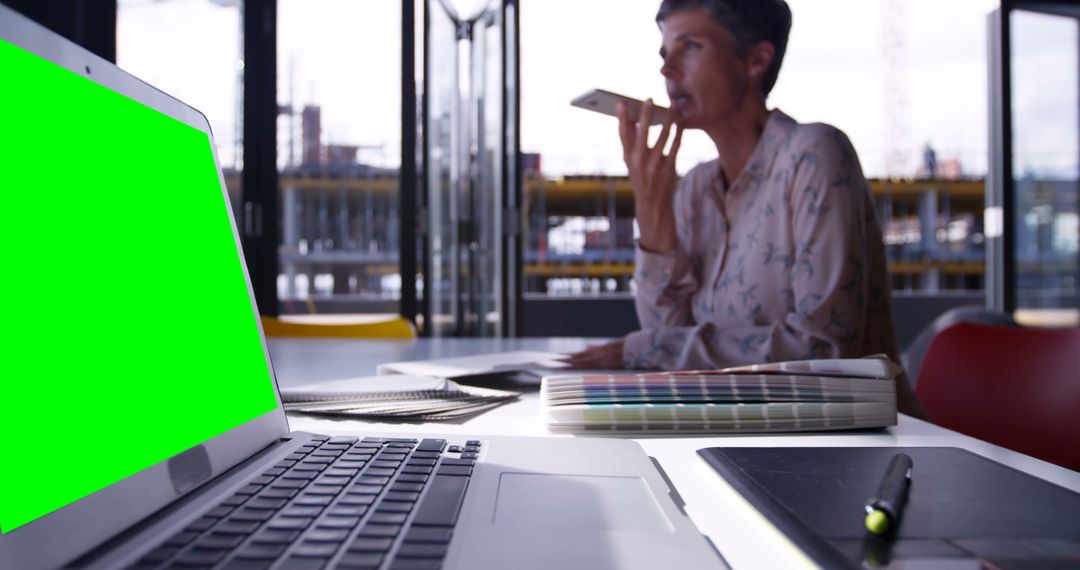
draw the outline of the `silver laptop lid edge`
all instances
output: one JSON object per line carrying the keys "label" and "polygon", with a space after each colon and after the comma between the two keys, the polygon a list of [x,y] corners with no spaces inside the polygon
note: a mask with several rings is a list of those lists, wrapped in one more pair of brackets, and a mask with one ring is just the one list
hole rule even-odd
{"label": "silver laptop lid edge", "polygon": [[[222,194],[230,213],[229,217],[264,355],[274,388],[276,408],[179,454],[7,533],[0,534],[0,567],[47,568],[62,566],[135,523],[175,501],[287,434],[289,429],[283,409],[242,248],[215,145],[211,144]],[[41,26],[0,3],[0,38],[27,51],[201,131],[213,138],[209,123],[203,114],[141,81],[112,64]]]}

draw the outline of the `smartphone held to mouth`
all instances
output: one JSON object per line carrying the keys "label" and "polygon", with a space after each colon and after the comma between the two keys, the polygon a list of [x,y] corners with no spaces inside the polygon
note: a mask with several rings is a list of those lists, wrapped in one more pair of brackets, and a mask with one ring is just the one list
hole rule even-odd
{"label": "smartphone held to mouth", "polygon": [[[626,105],[629,118],[637,123],[644,103],[639,100],[600,89],[594,89],[587,92],[571,101],[571,105],[584,109],[612,116],[617,116],[617,104],[621,102]],[[651,118],[650,125],[662,125],[667,121],[670,113],[669,109],[654,104]]]}

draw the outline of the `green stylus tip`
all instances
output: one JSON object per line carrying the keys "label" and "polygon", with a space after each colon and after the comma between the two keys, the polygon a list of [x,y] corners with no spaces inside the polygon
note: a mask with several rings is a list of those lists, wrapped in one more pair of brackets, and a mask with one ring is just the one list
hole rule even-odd
{"label": "green stylus tip", "polygon": [[865,525],[868,531],[874,534],[880,535],[886,532],[889,526],[888,519],[884,512],[877,510],[873,510],[865,517]]}

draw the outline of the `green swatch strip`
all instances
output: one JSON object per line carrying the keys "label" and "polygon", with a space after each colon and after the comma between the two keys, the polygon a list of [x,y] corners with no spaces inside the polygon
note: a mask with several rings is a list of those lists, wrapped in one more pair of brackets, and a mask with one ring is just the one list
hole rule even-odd
{"label": "green swatch strip", "polygon": [[0,101],[5,116],[0,138],[1,195],[0,238],[4,261],[0,281],[0,530],[4,534],[274,409],[276,403],[208,135],[1,40],[0,67],[5,72]]}

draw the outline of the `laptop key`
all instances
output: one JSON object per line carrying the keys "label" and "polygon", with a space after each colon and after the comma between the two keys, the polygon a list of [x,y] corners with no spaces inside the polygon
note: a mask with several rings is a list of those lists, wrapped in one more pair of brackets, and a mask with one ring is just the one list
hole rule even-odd
{"label": "laptop key", "polygon": [[404,461],[408,454],[401,452],[396,452],[384,451],[374,458],[377,460],[396,461]]}
{"label": "laptop key", "polygon": [[262,475],[251,480],[250,483],[260,485],[265,485],[270,483],[274,480],[273,476]]}
{"label": "laptop key", "polygon": [[446,556],[447,546],[442,544],[418,543],[406,543],[401,546],[396,555],[397,557],[402,558],[443,559]]}
{"label": "laptop key", "polygon": [[480,450],[479,446],[472,446],[468,445],[463,448],[464,453],[465,452],[470,453],[478,453]]}
{"label": "laptop key", "polygon": [[407,518],[407,513],[398,513],[376,512],[369,517],[368,522],[374,524],[403,524]]}
{"label": "laptop key", "polygon": [[229,520],[249,522],[262,522],[270,518],[274,514],[273,511],[267,510],[251,509],[245,507],[233,514]]}
{"label": "laptop key", "polygon": [[364,515],[368,509],[367,506],[359,505],[336,505],[329,510],[327,514],[331,516],[342,516],[359,517]]}
{"label": "laptop key", "polygon": [[413,482],[422,483],[426,482],[428,478],[428,474],[419,473],[413,474],[405,473],[398,476],[396,482]]}
{"label": "laptop key", "polygon": [[396,470],[400,466],[401,460],[394,460],[376,459],[370,463],[370,467],[375,468],[387,468]]}
{"label": "laptop key", "polygon": [[272,564],[272,560],[243,559],[235,558],[224,563],[224,565],[220,567],[220,570],[267,570]]}
{"label": "laptop key", "polygon": [[259,526],[259,522],[235,520],[230,518],[215,527],[215,532],[226,534],[240,534],[244,535],[253,533]]}
{"label": "laptop key", "polygon": [[287,469],[276,467],[272,467],[274,468],[270,468],[263,472],[263,476],[277,477],[283,474]]}
{"label": "laptop key", "polygon": [[306,540],[296,546],[291,554],[294,556],[320,558],[331,558],[336,552],[340,546],[338,543],[318,542],[310,541]]}
{"label": "laptop key", "polygon": [[392,476],[396,472],[396,468],[386,468],[370,467],[364,472],[366,476],[383,477],[387,477]]}
{"label": "laptop key", "polygon": [[435,475],[440,476],[469,476],[472,472],[472,467],[468,466],[454,465],[444,465],[439,467],[438,471]]}
{"label": "laptop key", "polygon": [[293,505],[302,506],[325,506],[333,501],[333,497],[324,495],[315,495],[303,494],[293,502]]}
{"label": "laptop key", "polygon": [[391,538],[396,536],[401,529],[401,525],[389,525],[367,524],[359,530],[358,537],[373,538]]}
{"label": "laptop key", "polygon": [[319,476],[320,472],[319,470],[294,470],[288,472],[281,477],[281,481],[290,480],[312,480]]}
{"label": "laptop key", "polygon": [[350,479],[359,473],[359,468],[342,468],[339,462],[325,472],[323,476],[330,477],[342,477],[348,479]]}
{"label": "laptop key", "polygon": [[324,529],[350,529],[356,526],[360,522],[360,517],[350,517],[328,516],[321,518],[318,522],[318,527]]}
{"label": "laptop key", "polygon": [[223,518],[228,515],[233,511],[233,507],[229,506],[218,506],[204,513],[204,516],[208,517],[217,518]]}
{"label": "laptop key", "polygon": [[467,446],[477,447],[481,446],[481,442],[477,440],[468,440],[466,443]]}
{"label": "laptop key", "polygon": [[432,451],[431,452],[425,451],[417,451],[412,454],[412,458],[430,458],[437,459],[441,453]]}
{"label": "laptop key", "polygon": [[338,505],[355,506],[367,506],[373,504],[376,498],[374,495],[347,495],[337,502]]}
{"label": "laptop key", "polygon": [[171,558],[180,551],[180,547],[159,546],[142,557],[139,561],[143,563],[151,564],[155,565],[165,561]]}
{"label": "laptop key", "polygon": [[249,497],[246,495],[235,495],[235,494],[221,501],[218,505],[226,506],[230,506],[234,507],[244,503]]}
{"label": "laptop key", "polygon": [[376,510],[380,512],[403,513],[407,513],[411,511],[414,503],[408,502],[384,501],[379,504]]}
{"label": "laptop key", "polygon": [[392,485],[389,490],[392,492],[413,492],[417,493],[423,490],[424,486],[422,483],[406,482],[401,482],[400,480]]}
{"label": "laptop key", "polygon": [[311,524],[314,519],[312,518],[294,518],[278,517],[267,523],[267,528],[275,530],[304,530]]}
{"label": "laptop key", "polygon": [[305,487],[308,483],[307,481],[300,479],[290,479],[286,478],[280,480],[270,487],[272,489],[300,489]]}
{"label": "laptop key", "polygon": [[273,560],[279,557],[288,548],[287,544],[252,543],[244,547],[237,552],[236,557],[239,558],[263,560]]}
{"label": "laptop key", "polygon": [[318,542],[329,542],[340,543],[346,541],[351,531],[347,529],[333,529],[317,528],[306,533],[304,537],[305,541]]}
{"label": "laptop key", "polygon": [[451,527],[455,524],[466,489],[469,478],[457,476],[437,475],[431,481],[427,493],[419,504],[413,524],[425,526],[446,526]]}
{"label": "laptop key", "polygon": [[461,458],[446,458],[442,460],[442,465],[446,466],[447,465],[472,466],[476,463],[475,459]]}
{"label": "laptop key", "polygon": [[326,567],[329,558],[306,558],[293,555],[283,561],[280,568],[290,570],[321,570]]}
{"label": "laptop key", "polygon": [[243,535],[234,535],[226,534],[212,533],[196,541],[194,548],[221,549],[229,549],[234,548],[243,542],[245,538]]}
{"label": "laptop key", "polygon": [[357,442],[360,438],[353,436],[337,436],[327,440],[325,443],[328,444],[342,444],[351,445]]}
{"label": "laptop key", "polygon": [[257,493],[263,489],[263,485],[249,484],[236,491],[236,494],[245,495],[253,495]]}
{"label": "laptop key", "polygon": [[194,521],[185,528],[185,530],[200,532],[200,533],[214,526],[219,520],[211,517],[203,517]]}
{"label": "laptop key", "polygon": [[284,517],[299,518],[304,518],[317,517],[323,509],[323,506],[290,506],[280,512],[280,516]]}
{"label": "laptop key", "polygon": [[226,557],[228,550],[224,549],[193,549],[184,553],[173,561],[172,564],[183,566],[208,566],[216,564]]}
{"label": "laptop key", "polygon": [[384,557],[383,553],[371,552],[349,552],[338,561],[337,567],[353,570],[376,570],[381,564]]}
{"label": "laptop key", "polygon": [[376,485],[386,485],[389,481],[389,477],[379,476],[374,476],[362,475],[355,480],[353,484]]}
{"label": "laptop key", "polygon": [[321,477],[314,481],[315,484],[320,485],[336,485],[343,486],[348,484],[353,476],[331,475],[325,472]]}
{"label": "laptop key", "polygon": [[464,459],[476,459],[478,456],[478,454],[473,452],[469,452],[465,453],[462,453],[460,457]]}
{"label": "laptop key", "polygon": [[327,468],[328,464],[324,463],[311,463],[305,462],[299,464],[292,468],[291,472],[311,471],[318,472],[323,470]]}
{"label": "laptop key", "polygon": [[299,530],[279,530],[267,529],[259,532],[252,537],[252,543],[286,545],[294,541],[301,533]]}
{"label": "laptop key", "polygon": [[178,533],[173,536],[164,543],[164,546],[175,547],[182,547],[188,545],[200,535],[200,532],[186,530]]}
{"label": "laptop key", "polygon": [[390,570],[439,570],[442,565],[442,559],[414,559],[400,558],[394,560],[389,567]]}
{"label": "laptop key", "polygon": [[309,457],[300,463],[306,465],[319,464],[329,464],[334,462],[335,458],[333,457]]}
{"label": "laptop key", "polygon": [[453,445],[448,447],[447,452],[450,453],[461,453],[462,451],[462,446]]}
{"label": "laptop key", "polygon": [[293,467],[297,462],[297,460],[288,459],[284,459],[273,466],[276,468],[282,468],[287,469]]}
{"label": "laptop key", "polygon": [[405,536],[405,542],[428,543],[448,544],[452,534],[452,529],[440,527],[424,527],[412,526]]}
{"label": "laptop key", "polygon": [[410,458],[406,464],[407,466],[411,466],[415,465],[420,466],[434,466],[438,460],[434,458]]}
{"label": "laptop key", "polygon": [[407,474],[420,474],[425,475],[430,474],[433,469],[432,467],[415,465],[416,466],[406,466],[402,468],[402,473]]}
{"label": "laptop key", "polygon": [[377,495],[382,492],[383,486],[381,485],[375,485],[355,484],[347,490],[347,494],[354,495]]}
{"label": "laptop key", "polygon": [[258,495],[260,497],[278,499],[290,499],[298,493],[298,489],[272,488],[264,491]]}
{"label": "laptop key", "polygon": [[394,542],[394,538],[385,538],[360,536],[352,542],[348,548],[348,552],[385,552],[389,550]]}
{"label": "laptop key", "polygon": [[287,503],[287,499],[274,499],[257,496],[244,505],[245,509],[270,510],[277,510],[282,508]]}
{"label": "laptop key", "polygon": [[442,439],[423,439],[416,448],[417,451],[432,451],[441,452],[446,445],[446,440]]}
{"label": "laptop key", "polygon": [[410,502],[414,502],[419,498],[419,493],[415,492],[400,492],[392,491],[385,494],[384,500],[391,501]]}

